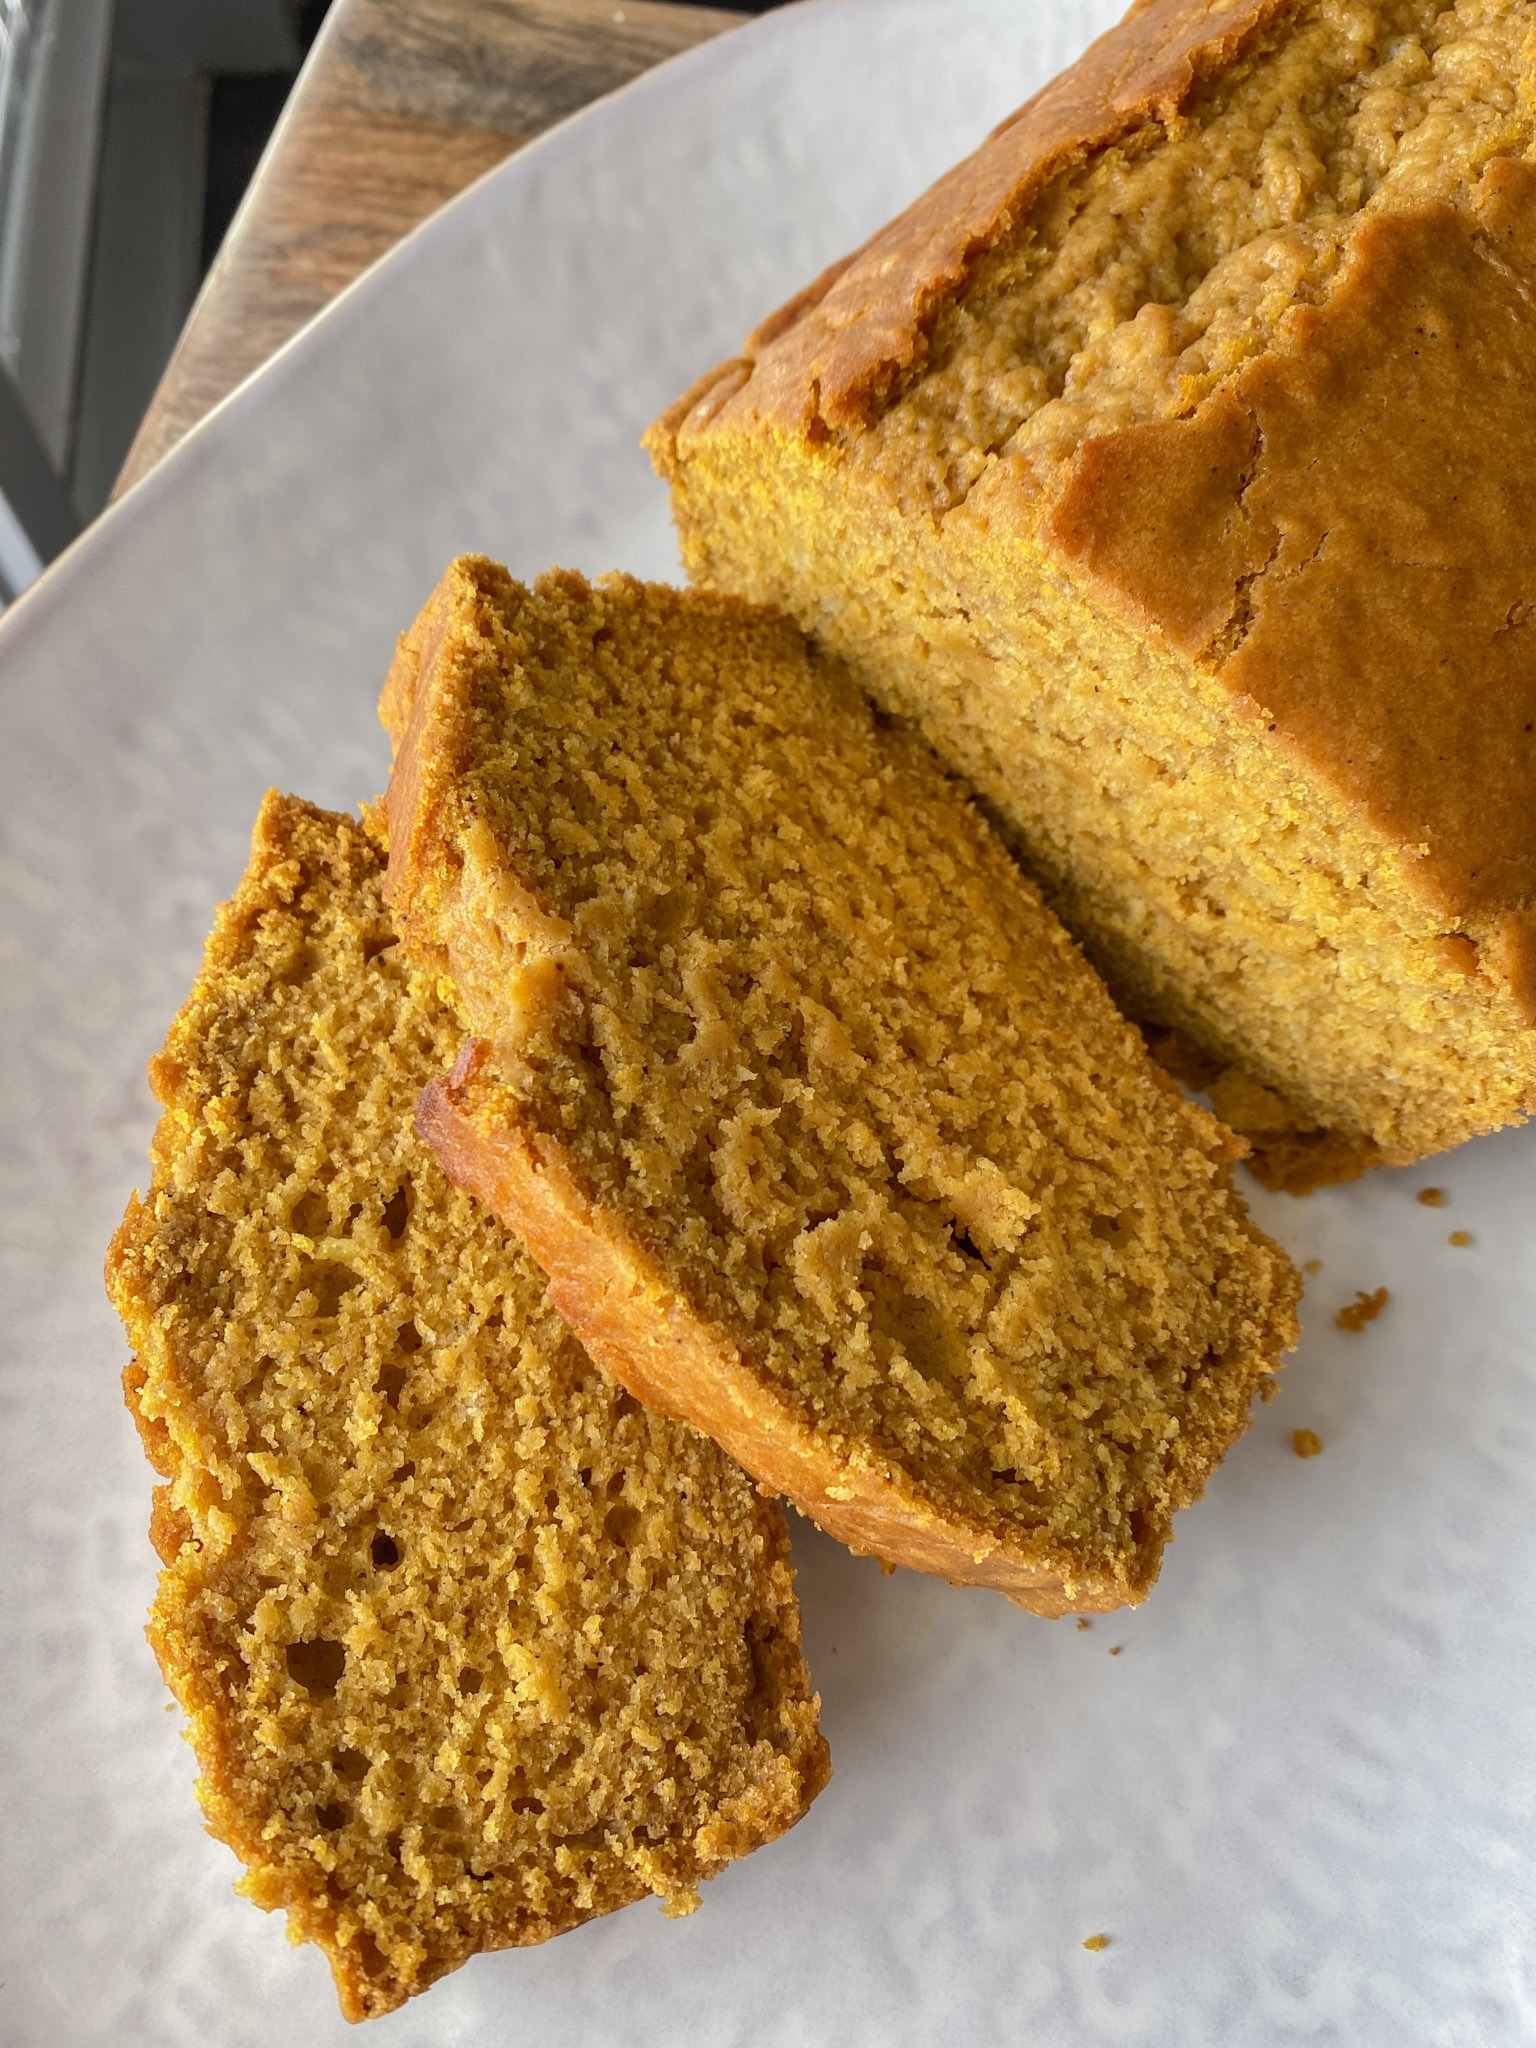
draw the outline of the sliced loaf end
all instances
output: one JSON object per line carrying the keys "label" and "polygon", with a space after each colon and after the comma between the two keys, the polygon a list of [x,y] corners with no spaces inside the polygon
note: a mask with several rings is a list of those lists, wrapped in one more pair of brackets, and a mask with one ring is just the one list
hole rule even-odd
{"label": "sliced loaf end", "polygon": [[247,876],[219,916],[198,981],[151,1072],[163,1105],[149,1196],[133,1202],[109,1254],[108,1283],[135,1350],[124,1388],[160,1475],[151,1530],[164,1564],[149,1636],[188,1722],[208,1825],[249,1867],[241,1888],[327,1954],[348,2019],[388,2012],[478,1951],[537,1942],[650,1893],[687,1911],[700,1881],[795,1823],[828,1777],[827,1757],[803,1660],[784,1518],[704,1436],[647,1412],[595,1367],[544,1301],[543,1277],[493,1220],[445,1181],[410,1125],[423,1086],[455,1052],[459,1029],[424,981],[406,969],[381,893],[381,855],[353,822],[274,795],[262,807]]}

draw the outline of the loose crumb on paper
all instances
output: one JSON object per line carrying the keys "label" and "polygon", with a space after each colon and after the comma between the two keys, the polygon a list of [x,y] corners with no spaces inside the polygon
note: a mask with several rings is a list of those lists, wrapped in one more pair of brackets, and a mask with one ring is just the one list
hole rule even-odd
{"label": "loose crumb on paper", "polygon": [[1093,1624],[1088,1617],[1079,1617],[1077,1621],[1077,1628],[1080,1633],[1089,1630]]}
{"label": "loose crumb on paper", "polygon": [[1122,1652],[1124,1645],[1115,1645],[1110,1647],[1108,1654],[1111,1656],[1119,1656]]}
{"label": "loose crumb on paper", "polygon": [[1463,1248],[1471,1245],[1473,1241],[1471,1234],[1462,1228],[1450,1233],[1447,1240],[1448,1244],[1454,1247]]}
{"label": "loose crumb on paper", "polygon": [[1335,1326],[1348,1332],[1358,1332],[1379,1316],[1389,1300],[1389,1291],[1385,1286],[1370,1292],[1358,1291],[1355,1301],[1342,1308],[1334,1318]]}
{"label": "loose crumb on paper", "polygon": [[1111,1936],[1105,1933],[1097,1933],[1085,1938],[1082,1945],[1085,1950],[1096,1953],[1107,1949],[1111,1944]]}
{"label": "loose crumb on paper", "polygon": [[1416,1198],[1419,1203],[1430,1208],[1443,1208],[1447,1203],[1447,1195],[1445,1190],[1431,1185],[1419,1191]]}
{"label": "loose crumb on paper", "polygon": [[1294,1431],[1292,1435],[1292,1447],[1295,1455],[1300,1458],[1311,1458],[1320,1454],[1324,1447],[1321,1437],[1314,1430],[1303,1428]]}
{"label": "loose crumb on paper", "polygon": [[1309,1276],[1314,1276],[1322,1270],[1323,1263],[1320,1258],[1311,1258],[1304,1262],[1302,1271]]}

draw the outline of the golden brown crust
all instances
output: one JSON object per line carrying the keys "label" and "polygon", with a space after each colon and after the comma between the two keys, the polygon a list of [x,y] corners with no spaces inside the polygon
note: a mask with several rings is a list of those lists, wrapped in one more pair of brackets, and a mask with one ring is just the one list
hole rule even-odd
{"label": "golden brown crust", "polygon": [[577,1184],[558,1148],[487,1105],[476,1088],[484,1045],[471,1040],[455,1072],[425,1090],[416,1127],[451,1180],[481,1201],[517,1235],[551,1276],[549,1296],[591,1356],[649,1407],[702,1427],[746,1469],[855,1552],[960,1582],[987,1586],[1040,1615],[1108,1611],[1144,1596],[1149,1582],[1098,1587],[1065,1582],[985,1529],[961,1530],[952,1507],[932,1504],[893,1463],[872,1470],[866,1450],[834,1442],[761,1380],[720,1331],[711,1327],[683,1300],[619,1222]]}

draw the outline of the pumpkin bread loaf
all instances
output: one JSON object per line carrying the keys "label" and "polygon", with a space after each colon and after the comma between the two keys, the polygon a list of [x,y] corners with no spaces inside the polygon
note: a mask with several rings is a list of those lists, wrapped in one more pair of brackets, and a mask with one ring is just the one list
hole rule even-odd
{"label": "pumpkin bread loaf", "polygon": [[509,1222],[551,1276],[551,1295],[593,1355],[645,1401],[703,1424],[743,1465],[856,1550],[1006,1592],[1041,1613],[1112,1607],[1147,1593],[1175,1511],[1199,1493],[1294,1334],[1295,1275],[1231,1189],[1231,1136],[1177,1093],[999,841],[919,740],[881,727],[846,670],[809,648],[789,622],[727,599],[554,572],[529,591],[484,559],[457,561],[398,652],[382,708],[397,749],[389,796],[389,895],[406,948],[440,974],[472,1037],[452,1074],[427,1092],[420,1126],[448,1172]]}
{"label": "pumpkin bread loaf", "polygon": [[386,2012],[480,1950],[535,1942],[650,1893],[685,1911],[700,1880],[795,1823],[827,1777],[804,1661],[783,1517],[704,1436],[646,1411],[594,1367],[543,1300],[543,1277],[493,1220],[445,1181],[410,1127],[422,1086],[457,1050],[457,1026],[394,945],[375,848],[355,823],[273,794],[258,819],[249,871],[214,929],[200,977],[151,1074],[164,1105],[148,1198],[134,1201],[109,1255],[109,1284],[136,1351],[125,1381],[150,1457],[163,1476],[151,1528],[165,1566],[149,1629],[166,1678],[187,1712],[208,1824],[250,1867],[241,1889],[327,1953],[348,2019]]}
{"label": "pumpkin bread loaf", "polygon": [[774,316],[651,430],[694,579],[784,609],[858,667],[884,708],[911,718],[981,792],[1117,995],[1257,1143],[1259,1171],[1290,1187],[1416,1158],[1522,1117],[1536,1104],[1536,13],[1523,0],[1140,0],[1123,22],[890,226]]}

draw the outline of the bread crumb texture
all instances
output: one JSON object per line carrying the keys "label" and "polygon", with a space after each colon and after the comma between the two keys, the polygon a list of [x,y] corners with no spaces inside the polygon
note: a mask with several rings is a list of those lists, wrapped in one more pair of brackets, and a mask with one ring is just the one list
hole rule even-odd
{"label": "bread crumb texture", "polygon": [[859,667],[885,709],[910,717],[981,792],[1129,1013],[1199,1051],[1216,1113],[1253,1141],[1255,1172],[1292,1191],[1423,1156],[1528,1114],[1536,1099],[1536,591],[1527,536],[1536,520],[1536,446],[1528,397],[1536,367],[1536,0],[1256,0],[1216,7],[1152,0],[855,257],[765,326],[651,430],[693,578],[781,608]]}
{"label": "bread crumb texture", "polygon": [[[878,722],[842,667],[815,654],[788,623],[728,600],[554,573],[529,592],[483,559],[455,563],[403,650],[384,705],[399,747],[390,798],[390,887],[406,941],[448,975],[465,1020],[494,1053],[482,1114],[591,1205],[581,1239],[541,1247],[569,1313],[625,1326],[612,1368],[653,1385],[678,1327],[691,1329],[694,1363],[666,1397],[704,1413],[736,1454],[857,1548],[1003,1588],[1049,1612],[1142,1598],[1177,1510],[1198,1494],[1294,1332],[1295,1275],[1231,1189],[1231,1138],[1167,1082],[1001,844],[920,742]],[[622,1243],[631,1279],[597,1284],[584,1266],[598,1240]],[[546,1217],[531,1198],[519,1222],[534,1243]],[[735,1391],[711,1403],[706,1384],[723,1375]]]}
{"label": "bread crumb texture", "polygon": [[187,1715],[208,1825],[249,1867],[241,1889],[327,1953],[349,2019],[387,2012],[478,1950],[535,1942],[652,1892],[673,1912],[691,1909],[699,1880],[794,1823],[828,1775],[804,1663],[783,1518],[704,1437],[645,1411],[595,1368],[542,1299],[543,1278],[498,1225],[444,1180],[410,1126],[421,1087],[458,1049],[458,1025],[425,982],[409,974],[382,899],[380,856],[355,823],[272,795],[257,822],[250,868],[211,935],[201,975],[151,1072],[163,1105],[149,1195],[132,1203],[109,1256],[109,1285],[135,1350],[124,1381],[150,1457],[161,1474],[151,1530],[164,1563],[149,1636]]}

